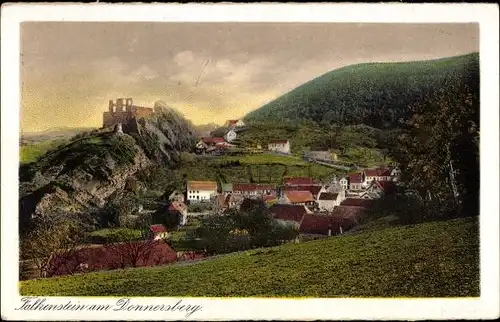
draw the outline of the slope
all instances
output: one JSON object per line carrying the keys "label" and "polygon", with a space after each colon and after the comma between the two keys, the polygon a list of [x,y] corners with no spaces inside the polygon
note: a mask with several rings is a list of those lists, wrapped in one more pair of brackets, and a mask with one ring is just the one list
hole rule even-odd
{"label": "slope", "polygon": [[349,66],[331,71],[302,85],[271,102],[248,114],[245,118],[245,122],[286,122],[291,124],[305,120],[311,120],[318,123],[365,124],[376,127],[394,127],[398,122],[400,118],[405,116],[408,110],[408,105],[420,100],[428,93],[435,90],[456,88],[465,85],[471,86],[478,90],[479,74],[479,53],[474,53],[466,55],[446,58],[436,60],[393,63],[368,63]]}
{"label": "slope", "polygon": [[315,297],[436,297],[479,296],[479,242],[477,217],[371,231],[298,244],[289,244],[278,247],[233,254],[187,266],[175,265],[162,267],[119,270],[20,282],[21,295],[54,296],[231,296],[250,297],[254,296]]}

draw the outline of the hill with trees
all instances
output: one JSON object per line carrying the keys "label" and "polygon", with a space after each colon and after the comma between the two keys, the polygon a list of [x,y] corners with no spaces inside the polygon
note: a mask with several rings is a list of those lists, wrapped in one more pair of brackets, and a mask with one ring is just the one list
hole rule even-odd
{"label": "hill with trees", "polygon": [[407,117],[409,113],[408,105],[421,101],[426,94],[438,88],[445,89],[463,84],[475,83],[479,78],[479,53],[433,60],[395,63],[368,63],[353,65],[331,71],[304,84],[250,113],[245,118],[246,123],[260,122],[277,122],[293,124],[305,120],[309,120],[322,124],[364,124],[379,128],[391,128],[398,125],[401,118]]}

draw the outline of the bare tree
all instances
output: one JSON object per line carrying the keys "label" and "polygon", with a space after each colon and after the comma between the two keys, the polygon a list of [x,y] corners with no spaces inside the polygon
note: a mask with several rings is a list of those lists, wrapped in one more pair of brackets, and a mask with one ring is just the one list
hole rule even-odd
{"label": "bare tree", "polygon": [[149,238],[148,231],[144,224],[142,236],[139,239],[137,235],[133,230],[124,230],[109,242],[106,246],[110,253],[118,258],[119,258],[120,264],[122,268],[129,267],[137,267],[142,260],[143,264],[148,262],[154,254],[154,247],[159,244],[159,241]]}
{"label": "bare tree", "polygon": [[[81,245],[83,238],[83,229],[80,222],[66,216],[60,215],[37,217],[33,219],[32,226],[28,233],[21,238],[21,251],[22,257],[34,265],[38,269],[40,277],[45,277],[53,267],[51,262],[54,255],[59,254],[70,254]],[[60,259],[58,263],[63,265],[65,261]]]}

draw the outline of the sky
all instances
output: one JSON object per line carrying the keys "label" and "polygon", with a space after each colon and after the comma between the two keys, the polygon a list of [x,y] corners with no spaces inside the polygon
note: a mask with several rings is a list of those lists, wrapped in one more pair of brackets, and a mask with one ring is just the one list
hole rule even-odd
{"label": "sky", "polygon": [[196,124],[214,123],[223,124],[226,120],[238,118],[308,81],[329,71],[348,65],[367,62],[393,62],[434,59],[479,51],[478,24],[401,24],[291,23],[210,23],[123,22],[24,22],[21,26],[21,73],[22,89],[21,112],[21,130],[26,133],[58,127],[101,127],[102,113],[107,110],[109,100],[121,97],[132,97],[135,105],[150,107],[160,100],[177,109]]}

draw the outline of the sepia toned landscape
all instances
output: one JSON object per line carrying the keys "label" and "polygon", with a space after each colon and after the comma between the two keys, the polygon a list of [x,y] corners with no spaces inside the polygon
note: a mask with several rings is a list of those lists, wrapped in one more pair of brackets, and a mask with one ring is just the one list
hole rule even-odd
{"label": "sepia toned landscape", "polygon": [[479,26],[475,24],[240,23],[24,22],[21,27],[22,95],[19,179],[20,295],[81,296],[312,297],[479,297]]}

